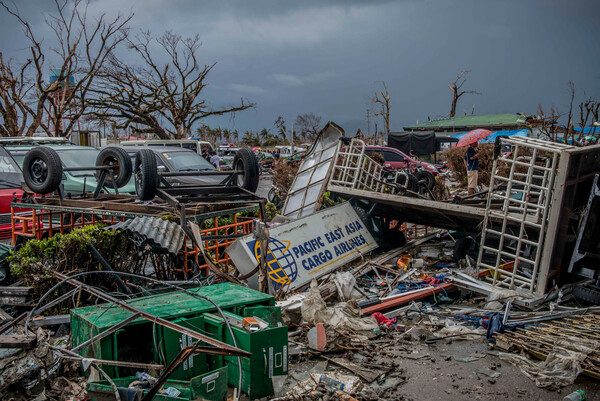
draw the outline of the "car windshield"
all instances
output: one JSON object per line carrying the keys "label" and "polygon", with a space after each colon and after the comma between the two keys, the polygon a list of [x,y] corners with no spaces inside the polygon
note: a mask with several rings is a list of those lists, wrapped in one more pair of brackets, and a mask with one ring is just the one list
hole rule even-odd
{"label": "car windshield", "polygon": [[[87,167],[95,166],[96,160],[99,150],[94,148],[84,149],[65,149],[57,151],[64,167],[66,168]],[[77,177],[94,176],[95,171],[92,170],[88,171],[71,171],[70,174]]]}
{"label": "car windshield", "polygon": [[21,170],[15,162],[8,154],[4,149],[0,148],[0,189],[5,189],[9,188],[12,189],[21,187],[21,183],[23,180]]}
{"label": "car windshield", "polygon": [[167,151],[160,153],[172,167],[176,171],[191,171],[214,170],[215,168],[213,165],[201,156],[192,151],[186,152],[172,152]]}

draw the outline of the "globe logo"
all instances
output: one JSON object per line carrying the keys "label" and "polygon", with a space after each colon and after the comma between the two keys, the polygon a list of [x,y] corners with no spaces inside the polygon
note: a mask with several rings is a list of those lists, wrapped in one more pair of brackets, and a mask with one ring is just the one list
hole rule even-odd
{"label": "globe logo", "polygon": [[[281,285],[289,284],[295,280],[297,276],[297,265],[294,257],[288,250],[290,243],[288,240],[283,242],[270,237],[266,260],[269,278],[274,282]],[[255,257],[260,263],[261,259],[260,241],[256,241],[254,248]]]}

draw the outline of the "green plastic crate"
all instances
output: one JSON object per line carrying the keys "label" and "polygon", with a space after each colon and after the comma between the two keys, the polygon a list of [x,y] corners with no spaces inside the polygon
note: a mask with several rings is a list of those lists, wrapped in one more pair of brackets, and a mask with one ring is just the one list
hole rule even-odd
{"label": "green plastic crate", "polygon": [[[228,379],[227,377],[228,373],[226,368],[221,368],[199,376],[195,377],[190,380],[167,380],[162,388],[174,387],[182,393],[177,398],[162,394],[156,395],[151,399],[155,401],[166,400],[194,400],[201,399],[211,401],[223,401],[227,399]],[[114,390],[107,380],[103,380],[96,382],[89,382],[87,391],[90,401],[114,400]],[[114,379],[113,381],[117,387],[128,387],[129,384],[138,379],[134,376]]]}
{"label": "green plastic crate", "polygon": [[[242,349],[251,353],[250,358],[241,358],[242,370],[242,390],[248,394],[251,400],[271,395],[274,391],[272,381],[273,376],[287,375],[288,369],[288,345],[287,326],[271,327],[250,333],[241,327],[241,321],[243,317],[226,312],[225,316],[229,318],[238,348]],[[203,315],[206,328],[213,327],[215,331],[219,331],[222,337],[226,343],[233,345],[231,336],[221,316],[217,314],[207,313]],[[229,371],[229,383],[234,386],[238,385],[239,372],[238,361],[236,357],[226,357],[222,358]]]}
{"label": "green plastic crate", "polygon": [[[142,318],[138,318],[125,327],[97,342],[93,346],[82,349],[79,354],[85,357],[91,357],[99,359],[133,361],[147,363],[158,362],[157,356],[160,345],[157,341],[163,326],[153,324]],[[192,318],[200,316],[206,312],[213,312],[217,310],[210,302],[181,292],[177,291],[168,293],[138,298],[128,301],[129,304],[147,312],[172,321],[183,318]],[[132,313],[112,304],[101,304],[71,310],[71,328],[73,345],[77,346],[95,335],[104,331],[132,315]],[[230,283],[224,283],[188,290],[208,297],[226,311],[253,306],[273,307],[275,301],[273,296]],[[111,378],[129,376],[135,373],[127,369],[108,366],[101,366]],[[218,358],[208,357],[215,360],[213,366],[218,367]]]}

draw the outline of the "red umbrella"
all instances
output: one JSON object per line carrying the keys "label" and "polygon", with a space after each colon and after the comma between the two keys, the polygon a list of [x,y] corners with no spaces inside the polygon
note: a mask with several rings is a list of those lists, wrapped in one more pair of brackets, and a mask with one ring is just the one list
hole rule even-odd
{"label": "red umbrella", "polygon": [[463,135],[458,142],[456,146],[459,147],[466,146],[476,142],[485,138],[490,135],[493,131],[482,129],[477,129],[470,131]]}

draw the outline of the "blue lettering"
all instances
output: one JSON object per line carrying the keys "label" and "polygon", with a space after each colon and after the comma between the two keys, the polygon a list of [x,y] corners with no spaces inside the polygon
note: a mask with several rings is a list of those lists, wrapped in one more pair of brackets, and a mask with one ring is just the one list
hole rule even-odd
{"label": "blue lettering", "polygon": [[317,243],[318,243],[320,247],[325,247],[325,245],[322,238],[319,235],[317,238]]}
{"label": "blue lettering", "polygon": [[300,255],[298,248],[299,247],[292,247],[292,251],[294,252],[296,258],[298,258]]}

